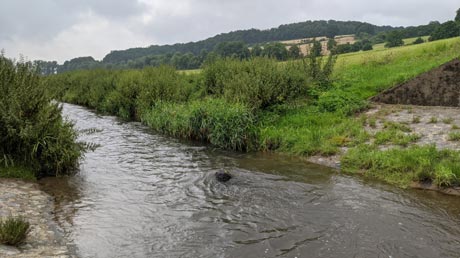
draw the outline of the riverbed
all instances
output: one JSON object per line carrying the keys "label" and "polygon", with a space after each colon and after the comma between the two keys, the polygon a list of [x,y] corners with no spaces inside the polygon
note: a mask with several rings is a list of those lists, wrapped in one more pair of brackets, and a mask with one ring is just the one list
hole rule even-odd
{"label": "riverbed", "polygon": [[[40,181],[40,188],[54,197],[54,219],[63,230],[72,252],[81,257],[323,257],[460,257],[460,198],[426,191],[400,189],[381,183],[343,175],[334,170],[305,162],[299,159],[271,154],[225,152],[210,147],[160,136],[139,123],[122,121],[112,116],[102,116],[79,106],[64,104],[63,112],[81,132],[80,139],[95,147],[82,160],[79,173],[75,177],[45,179]],[[218,183],[213,174],[222,169],[229,171],[235,177],[227,183]]]}

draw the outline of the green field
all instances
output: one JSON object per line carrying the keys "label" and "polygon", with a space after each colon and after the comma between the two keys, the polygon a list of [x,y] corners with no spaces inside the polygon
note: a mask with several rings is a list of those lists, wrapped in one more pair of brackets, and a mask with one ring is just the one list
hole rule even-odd
{"label": "green field", "polygon": [[[414,38],[409,38],[403,39],[404,43],[405,46],[410,45],[414,44],[412,43],[419,37],[412,37]],[[385,43],[381,43],[379,44],[373,45],[373,49],[376,50],[381,50],[385,49]],[[429,36],[422,36],[421,38],[426,42],[428,42],[428,40]]]}
{"label": "green field", "polygon": [[[280,64],[273,60],[261,58],[247,61],[223,60],[208,66],[201,70],[177,71],[166,67],[121,71],[80,71],[54,76],[48,79],[49,88],[54,88],[61,100],[91,107],[99,111],[141,121],[160,133],[171,135],[176,137],[203,141],[225,149],[252,151],[269,151],[302,156],[321,155],[326,156],[338,154],[343,146],[351,149],[351,155],[360,151],[371,136],[365,131],[363,125],[368,122],[359,112],[366,109],[368,99],[382,91],[412,78],[459,56],[460,50],[460,38],[455,38],[420,44],[339,55],[333,73],[329,76],[326,68],[301,61],[293,61]],[[371,173],[366,174],[401,186],[408,185],[411,180],[426,180],[415,170],[404,177],[396,176],[391,172],[379,174]],[[344,171],[362,173],[363,167],[358,164],[367,161],[351,156],[346,156]],[[369,160],[384,155],[373,147]],[[435,168],[444,173],[436,164],[445,160],[434,160],[428,168]],[[437,174],[423,171],[423,175],[430,174],[433,181],[438,182]],[[403,183],[394,181],[395,177],[404,178]],[[451,177],[450,184],[457,184],[456,177]],[[406,166],[418,166],[417,161]],[[459,155],[451,154],[453,161]],[[409,154],[418,150],[407,149]]]}

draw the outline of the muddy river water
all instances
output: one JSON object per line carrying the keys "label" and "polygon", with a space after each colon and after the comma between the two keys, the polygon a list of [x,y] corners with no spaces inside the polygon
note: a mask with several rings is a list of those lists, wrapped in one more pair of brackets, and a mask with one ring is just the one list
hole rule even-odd
{"label": "muddy river water", "polygon": [[[245,154],[220,151],[208,146],[196,145],[157,135],[138,123],[128,123],[109,116],[101,116],[81,107],[65,104],[63,112],[82,131],[81,140],[96,145],[95,151],[87,153],[81,164],[81,171],[75,177],[40,180],[41,188],[55,197],[54,219],[62,228],[75,254],[81,257],[140,257],[372,257],[460,257],[460,198],[416,190],[404,190],[375,182],[342,175],[338,172],[293,158],[267,154]],[[235,176],[227,183],[217,183],[213,174],[220,169],[226,169]]]}

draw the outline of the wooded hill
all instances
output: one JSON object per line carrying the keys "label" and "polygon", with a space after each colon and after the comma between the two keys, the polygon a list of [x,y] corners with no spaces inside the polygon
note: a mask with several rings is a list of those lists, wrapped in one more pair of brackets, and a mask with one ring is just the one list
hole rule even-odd
{"label": "wooded hill", "polygon": [[241,41],[249,45],[277,41],[325,36],[330,38],[339,35],[367,33],[373,35],[382,32],[390,30],[395,28],[388,26],[378,26],[367,23],[352,21],[337,21],[331,20],[329,21],[309,21],[284,25],[278,27],[266,30],[261,30],[255,29],[234,31],[234,32],[220,34],[202,41],[187,43],[183,44],[165,45],[161,46],[155,45],[145,48],[134,48],[126,50],[117,51],[113,51],[104,57],[103,63],[113,63],[126,62],[143,56],[173,53],[191,53],[198,56],[203,50],[207,51],[211,51],[220,43],[224,42]]}
{"label": "wooded hill", "polygon": [[[227,33],[223,33],[201,41],[185,43],[179,43],[172,45],[155,45],[151,46],[112,51],[104,57],[102,61],[98,61],[91,57],[80,57],[67,61],[63,65],[59,65],[55,62],[35,61],[44,74],[60,73],[75,70],[100,68],[119,69],[137,69],[149,66],[170,65],[178,69],[195,69],[200,67],[205,60],[217,56],[223,56],[236,57],[242,59],[255,55],[247,49],[252,47],[275,50],[284,48],[280,45],[276,46],[276,42],[306,38],[324,37],[331,38],[338,35],[355,35],[356,39],[364,41],[368,44],[376,44],[386,42],[388,33],[397,31],[399,38],[406,38],[433,35],[432,40],[446,38],[444,34],[436,36],[436,32],[451,31],[458,31],[450,29],[451,22],[455,28],[457,23],[450,21],[442,24],[436,21],[425,25],[405,27],[378,26],[363,22],[353,21],[338,21],[332,20],[308,21],[283,25],[276,28],[264,30],[252,29],[235,31]],[[266,55],[278,59],[277,55],[269,54],[277,51],[267,51],[259,55]],[[235,52],[228,55],[222,55],[219,51],[227,53],[233,51]]]}

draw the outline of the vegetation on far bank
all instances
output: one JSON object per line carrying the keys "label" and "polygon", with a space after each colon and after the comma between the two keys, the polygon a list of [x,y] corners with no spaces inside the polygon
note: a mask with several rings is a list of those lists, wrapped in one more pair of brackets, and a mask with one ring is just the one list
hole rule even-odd
{"label": "vegetation on far bank", "polygon": [[63,119],[59,105],[53,101],[44,84],[41,83],[41,78],[32,64],[25,62],[14,62],[0,55],[0,104],[0,177],[11,177],[29,179],[44,176],[51,176],[69,173],[76,168],[77,162],[82,153],[82,147],[75,142],[77,136],[71,124]]}
{"label": "vegetation on far bank", "polygon": [[[249,151],[256,150],[281,152],[299,155],[333,155],[339,153],[343,147],[352,148],[350,155],[363,149],[371,137],[376,137],[383,143],[390,141],[405,147],[417,140],[417,136],[388,137],[383,133],[377,136],[369,135],[362,126],[367,120],[357,114],[367,108],[367,99],[388,88],[405,81],[455,58],[460,52],[460,39],[455,38],[402,47],[341,55],[337,57],[322,58],[312,56],[299,61],[280,63],[270,58],[253,58],[248,60],[220,59],[208,63],[200,72],[184,73],[167,66],[122,71],[102,70],[78,71],[47,77],[46,83],[50,90],[56,93],[56,97],[67,102],[83,105],[105,113],[113,114],[129,120],[139,120],[159,132],[177,137],[207,142],[225,149]],[[448,184],[439,174],[447,169],[436,166],[444,160],[433,160],[433,164],[426,167],[434,173],[426,173],[432,181],[442,186],[457,184],[456,176],[451,176]],[[344,164],[349,172],[358,171],[363,160],[348,157]],[[421,180],[417,172],[408,172],[406,179]],[[369,176],[377,177],[371,169],[382,169],[378,167],[369,167]],[[380,176],[386,181],[396,183],[391,176]],[[379,150],[369,153],[384,156]],[[408,148],[403,151],[410,152],[419,150]],[[459,156],[452,154],[450,159],[454,160]],[[419,166],[417,162],[407,166]],[[395,133],[389,129],[389,134]]]}

